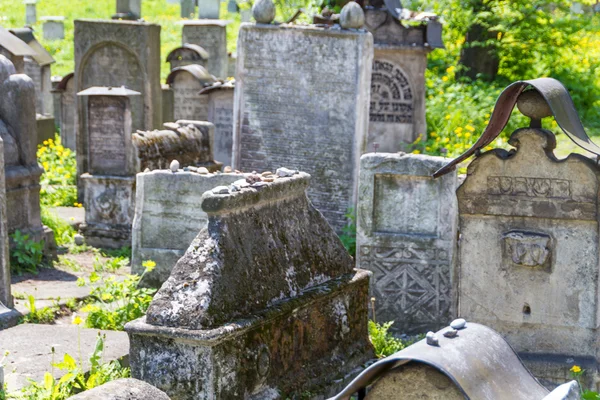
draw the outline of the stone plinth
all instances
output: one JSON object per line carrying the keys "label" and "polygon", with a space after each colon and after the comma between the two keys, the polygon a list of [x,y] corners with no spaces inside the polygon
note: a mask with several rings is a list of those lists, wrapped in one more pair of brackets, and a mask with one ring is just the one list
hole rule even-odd
{"label": "stone plinth", "polygon": [[132,374],[164,391],[173,398],[218,399],[245,398],[272,398],[280,393],[309,392],[317,395],[330,392],[336,379],[347,374],[371,356],[367,333],[368,271],[353,270],[353,261],[330,226],[307,199],[308,174],[300,173],[286,178],[265,177],[262,181],[258,176],[236,183],[234,191],[220,187],[204,194],[201,202],[202,210],[208,214],[208,228],[200,232],[154,298],[146,317],[128,324],[126,328],[130,336]]}
{"label": "stone plinth", "polygon": [[[509,143],[517,149],[510,152],[500,149],[485,152],[469,165],[466,179],[457,192],[460,217],[459,316],[487,324],[504,335],[518,353],[528,353],[531,358],[552,356],[559,367],[564,355],[577,365],[596,365],[589,371],[597,371],[598,349],[598,268],[599,263],[598,206],[598,168],[592,160],[577,154],[571,154],[564,160],[557,160],[553,153],[556,143],[552,132],[540,129],[520,129],[512,133]],[[537,377],[552,380],[556,375],[547,368],[536,371]]]}
{"label": "stone plinth", "polygon": [[205,66],[209,73],[219,78],[223,79],[227,77],[227,67],[228,59],[227,44],[226,27],[229,21],[214,19],[205,19],[201,20],[183,21],[182,44],[194,44],[200,46],[208,52],[209,58],[206,63]]}
{"label": "stone plinth", "polygon": [[[241,25],[237,53],[238,60],[234,110],[233,166],[242,170],[271,171],[279,165],[286,165],[309,172],[314,177],[309,195],[316,208],[320,210],[331,225],[338,231],[345,225],[347,209],[355,205],[360,155],[365,151],[368,123],[369,89],[372,61],[372,35],[366,31],[329,29],[314,27],[279,26],[247,23]],[[334,75],[323,71],[337,71]]]}
{"label": "stone plinth", "polygon": [[225,165],[232,165],[233,137],[233,108],[235,83],[231,81],[224,84],[220,83],[204,89],[202,93],[208,95],[208,121],[212,122],[215,126],[215,143],[214,152],[215,160],[221,162]]}
{"label": "stone plinth", "polygon": [[172,88],[174,97],[174,109],[173,113],[176,121],[182,119],[204,121],[208,120],[208,96],[199,92],[205,87],[212,85],[215,81],[214,76],[210,75],[205,68],[200,65],[193,64],[175,68],[176,69],[172,70],[167,79],[167,83]]}
{"label": "stone plinth", "polygon": [[142,265],[145,260],[155,261],[157,265],[153,271],[144,276],[144,284],[150,286],[159,288],[167,279],[176,263],[185,253],[190,244],[199,232],[207,226],[208,215],[197,206],[202,194],[218,186],[228,186],[235,181],[245,177],[241,174],[234,173],[212,174],[199,174],[197,167],[175,173],[168,170],[159,170],[136,174],[136,206],[132,232],[132,273],[140,274],[145,270]]}
{"label": "stone plinth", "polygon": [[64,22],[65,18],[61,16],[51,17],[53,16],[47,16],[40,18],[44,21],[43,26],[43,34],[45,40],[60,40],[64,39],[65,35]]}
{"label": "stone plinth", "polygon": [[448,161],[440,157],[399,153],[370,153],[362,156],[361,163],[357,212],[357,267],[372,271],[371,292],[375,299],[376,317],[378,321],[395,321],[391,329],[397,333],[417,334],[438,329],[446,324],[456,312],[457,282],[455,278],[455,261],[458,214],[455,191],[457,184],[456,173],[446,175],[441,179],[434,179],[430,176]]}

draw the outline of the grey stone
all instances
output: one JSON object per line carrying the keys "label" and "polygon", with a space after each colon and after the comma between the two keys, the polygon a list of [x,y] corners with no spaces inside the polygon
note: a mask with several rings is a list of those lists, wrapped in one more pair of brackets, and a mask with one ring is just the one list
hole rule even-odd
{"label": "grey stone", "polygon": [[12,308],[13,302],[11,291],[10,258],[7,219],[5,180],[4,151],[3,141],[0,136],[0,307]]}
{"label": "grey stone", "polygon": [[210,56],[205,66],[209,73],[218,78],[223,79],[227,78],[228,58],[226,27],[229,21],[217,20],[204,20],[199,20],[183,21],[182,44],[195,44],[205,49]]}
{"label": "grey stone", "polygon": [[448,338],[452,338],[457,336],[458,332],[457,330],[452,328],[444,332],[443,335]]}
{"label": "grey stone", "polygon": [[341,10],[339,22],[341,27],[345,29],[359,29],[363,27],[365,22],[365,16],[364,12],[359,4],[354,1],[350,1]]}
{"label": "grey stone", "polygon": [[198,18],[203,19],[213,19],[218,20],[220,15],[220,0],[198,0]]}
{"label": "grey stone", "polygon": [[458,330],[462,329],[466,327],[466,320],[462,318],[461,318],[453,320],[450,324],[450,327],[454,329]]}
{"label": "grey stone", "polygon": [[64,17],[48,17],[42,17],[43,22],[43,35],[45,40],[60,40],[64,39],[65,35],[64,22]]}
{"label": "grey stone", "polygon": [[146,317],[125,325],[131,339],[131,374],[153,384],[173,398],[225,399],[238,398],[272,398],[277,393],[287,393],[298,388],[319,396],[336,387],[335,381],[366,361],[371,355],[367,331],[368,272],[353,270],[353,261],[322,215],[310,203],[306,195],[309,175],[301,173],[289,178],[281,178],[266,184],[260,191],[250,187],[224,196],[205,192],[201,201],[202,210],[208,214],[208,227],[198,234],[152,301]]}
{"label": "grey stone", "polygon": [[77,147],[76,138],[77,117],[75,96],[76,98],[74,74],[70,73],[63,78],[56,89],[60,96],[60,130],[61,142],[63,146],[72,150],[75,151]]}
{"label": "grey stone", "polygon": [[114,19],[123,18],[121,19],[137,20],[141,18],[141,6],[142,0],[116,0],[116,15],[113,16]]}
{"label": "grey stone", "polygon": [[288,177],[293,176],[293,175],[298,173],[298,171],[289,169],[284,167],[280,168],[278,168],[276,172],[277,176],[282,177]]}
{"label": "grey stone", "polygon": [[163,121],[175,121],[174,114],[174,92],[170,86],[166,84],[161,85],[162,99],[162,111]]}
{"label": "grey stone", "polygon": [[229,194],[229,188],[226,186],[218,186],[212,190],[212,193],[217,194]]}
{"label": "grey stone", "polygon": [[234,100],[234,82],[230,82],[213,86],[203,90],[208,96],[208,121],[212,122],[215,126],[215,146],[214,150],[215,160],[221,162],[225,165],[231,165],[232,161],[234,120],[233,116]]}
{"label": "grey stone", "polygon": [[170,164],[170,170],[175,173],[176,172],[179,170],[180,164],[177,160],[173,160]]}
{"label": "grey stone", "polygon": [[266,24],[270,24],[274,20],[276,11],[275,6],[273,0],[258,0],[254,2],[252,8],[252,12],[253,16],[257,23]]}
{"label": "grey stone", "polygon": [[36,144],[40,145],[45,141],[49,139],[54,140],[56,131],[55,120],[53,116],[49,115],[43,115],[37,114],[36,117],[37,135],[37,139]]}
{"label": "grey stone", "polygon": [[215,78],[202,66],[193,64],[180,67],[174,69],[167,78],[167,82],[173,91],[174,99],[174,107],[173,112],[175,120],[185,120],[208,121],[208,113],[209,99],[207,94],[201,94],[200,92],[205,86],[214,82]]}
{"label": "grey stone", "polygon": [[104,384],[76,395],[69,398],[71,400],[150,400],[171,400],[165,393],[151,385],[140,380],[129,378],[124,379],[118,379]]}
{"label": "grey stone", "polygon": [[443,327],[456,313],[457,282],[455,278],[457,225],[456,173],[449,174],[439,179],[430,178],[433,173],[448,161],[440,157],[399,153],[369,153],[361,157],[357,210],[357,267],[373,271],[374,275],[371,284],[377,319],[384,321],[395,321],[391,328],[394,333],[418,334]]}
{"label": "grey stone", "polygon": [[167,57],[167,62],[169,62],[172,70],[178,67],[195,64],[196,65],[206,66],[210,55],[205,49],[197,45],[187,43],[175,49],[170,52]]}
{"label": "grey stone", "polygon": [[132,272],[139,274],[144,273],[143,261],[152,260],[157,264],[155,269],[144,277],[144,285],[159,288],[169,276],[174,265],[182,257],[192,241],[201,230],[206,227],[208,216],[198,208],[198,202],[204,192],[218,186],[227,185],[240,179],[241,174],[223,174],[217,175],[209,174],[207,169],[206,174],[198,174],[194,172],[180,172],[174,175],[169,170],[160,170],[136,175],[136,205],[132,231]]}
{"label": "grey stone", "polygon": [[435,346],[439,346],[439,340],[434,332],[430,331],[426,333],[426,341],[428,345]]}
{"label": "grey stone", "polygon": [[580,400],[581,391],[580,384],[574,380],[561,385],[560,385],[549,394],[542,399],[544,400]]}
{"label": "grey stone", "polygon": [[517,106],[520,112],[531,119],[540,119],[551,116],[553,115],[552,110],[546,101],[538,91],[534,89],[521,93],[517,101]]}
{"label": "grey stone", "polygon": [[200,174],[208,174],[209,172],[209,170],[204,167],[200,167],[202,168],[198,168],[197,172]]}
{"label": "grey stone", "polygon": [[[309,172],[314,178],[309,194],[310,199],[335,229],[339,232],[346,223],[347,209],[355,205],[360,155],[365,151],[372,58],[372,36],[367,32],[342,30],[334,31],[316,27],[280,26],[243,24],[240,29],[238,51],[238,68],[239,78],[236,84],[234,112],[233,168],[241,170],[275,170],[282,165]],[[338,71],[334,80],[321,72],[323,68]],[[262,65],[269,65],[269,70],[263,69]]]}
{"label": "grey stone", "polygon": [[37,0],[26,0],[25,2],[26,8],[25,21],[26,25],[34,25],[37,21],[37,13],[36,6]]}
{"label": "grey stone", "polygon": [[80,234],[75,234],[74,237],[74,243],[79,246],[82,246],[85,242],[84,236]]}
{"label": "grey stone", "polygon": [[181,7],[180,12],[181,18],[185,18],[189,19],[193,18],[193,17],[195,13],[195,1],[193,0],[180,0],[181,2]]}

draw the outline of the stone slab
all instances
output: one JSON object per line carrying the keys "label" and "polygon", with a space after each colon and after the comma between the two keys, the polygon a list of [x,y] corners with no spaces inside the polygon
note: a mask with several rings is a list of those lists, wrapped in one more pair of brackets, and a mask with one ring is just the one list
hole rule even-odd
{"label": "stone slab", "polygon": [[[0,352],[8,350],[10,354],[5,362],[5,381],[8,385],[9,392],[17,390],[28,384],[27,379],[42,380],[44,373],[52,371],[51,363],[61,361],[65,353],[71,354],[79,363],[80,357],[85,370],[90,368],[88,357],[93,351],[99,330],[82,328],[74,325],[47,325],[25,324],[5,330],[0,331]],[[106,362],[127,357],[129,350],[129,341],[125,332],[107,331],[101,331],[106,335],[105,348],[102,359]],[[67,373],[54,368],[55,377],[59,377]],[[81,353],[78,348],[78,337],[80,337],[81,347]],[[53,358],[52,354],[52,348],[56,350]]]}
{"label": "stone slab", "polygon": [[[238,79],[236,83],[234,113],[233,167],[241,170],[272,171],[283,164],[312,174],[313,181],[309,194],[310,199],[338,232],[347,222],[345,216],[349,208],[355,205],[360,155],[365,151],[368,125],[369,88],[373,49],[372,35],[368,32],[282,25],[278,26],[243,23],[241,27],[238,41],[237,66]],[[322,71],[336,71],[335,77]]]}
{"label": "stone slab", "polygon": [[6,308],[11,308],[13,304],[10,285],[11,283],[10,262],[9,241],[7,219],[7,207],[6,202],[5,179],[4,150],[3,141],[0,137],[0,313],[3,308],[6,313]]}

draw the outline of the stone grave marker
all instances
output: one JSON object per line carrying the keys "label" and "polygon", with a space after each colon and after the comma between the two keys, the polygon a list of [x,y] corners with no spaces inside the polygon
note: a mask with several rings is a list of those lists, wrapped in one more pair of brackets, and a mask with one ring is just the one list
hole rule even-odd
{"label": "stone grave marker", "polygon": [[443,48],[441,37],[441,24],[435,20],[428,20],[416,26],[406,26],[397,19],[392,17],[385,8],[367,8],[365,12],[365,26],[374,36],[374,57],[371,84],[370,119],[369,125],[368,150],[374,151],[373,145],[377,144],[380,151],[387,152],[395,152],[406,149],[407,145],[414,142],[420,134],[424,140],[427,132],[425,114],[425,70],[427,66],[427,54],[436,48]]}
{"label": "stone grave marker", "polygon": [[167,121],[167,122],[175,120],[173,112],[174,112],[174,93],[172,88],[167,84],[161,85],[162,97],[162,109],[163,121]]}
{"label": "stone grave marker", "polygon": [[36,8],[37,0],[24,0],[25,6],[26,6],[26,10],[25,21],[26,25],[34,25],[37,21],[37,12]]}
{"label": "stone grave marker", "polygon": [[37,139],[36,143],[39,145],[45,141],[49,139],[55,139],[56,128],[54,116],[48,115],[44,115],[36,114],[37,135]]}
{"label": "stone grave marker", "polygon": [[4,148],[2,137],[0,140],[0,315],[5,312],[2,308],[13,308],[13,301],[11,293],[10,256],[8,236],[7,213],[6,202],[5,179]]}
{"label": "stone grave marker", "polygon": [[60,40],[64,39],[65,35],[64,24],[65,16],[46,16],[41,18],[42,21],[44,21],[43,26],[43,31],[44,39],[49,40]]}
{"label": "stone grave marker", "polygon": [[[238,61],[234,114],[233,166],[244,171],[271,171],[279,165],[285,164],[309,172],[314,178],[309,195],[313,203],[336,230],[340,231],[345,224],[347,209],[355,205],[360,155],[365,151],[368,124],[369,90],[373,49],[372,35],[364,30],[331,29],[313,26],[305,27],[282,25],[246,24],[240,27],[237,55]],[[326,70],[337,71],[335,76],[325,73]]]}
{"label": "stone grave marker", "polygon": [[133,377],[142,378],[174,398],[209,398],[213,399],[250,398],[277,398],[279,393],[310,392],[315,396],[333,394],[344,377],[372,356],[367,331],[368,271],[354,269],[354,262],[320,212],[313,208],[306,195],[310,176],[305,173],[282,169],[275,175],[260,177],[256,175],[233,184],[232,188],[221,186],[203,194],[200,204],[208,216],[208,227],[198,234],[155,296],[146,316],[125,325],[131,341],[130,360]]}
{"label": "stone grave marker", "polygon": [[133,20],[137,20],[141,18],[141,6],[142,0],[116,0],[116,13],[111,17],[114,19]]}
{"label": "stone grave marker", "polygon": [[180,0],[181,4],[180,13],[181,18],[183,18],[192,19],[195,14],[195,1],[193,0]]}
{"label": "stone grave marker", "polygon": [[455,191],[457,184],[456,173],[449,174],[440,179],[434,179],[430,176],[448,161],[440,157],[399,153],[369,153],[361,157],[359,188],[357,208],[357,267],[372,271],[371,292],[375,300],[375,313],[378,321],[395,321],[391,329],[396,333],[416,334],[438,329],[446,324],[456,312],[456,295],[455,262],[458,214]]}
{"label": "stone grave marker", "polygon": [[208,95],[199,93],[204,88],[212,84],[216,81],[214,76],[210,75],[205,68],[199,65],[192,64],[176,68],[172,70],[167,79],[167,84],[169,84],[173,91],[174,101],[174,108],[173,113],[176,120],[182,119],[204,121],[208,120]]}
{"label": "stone grave marker", "polygon": [[211,19],[218,20],[220,16],[220,0],[198,0],[198,18],[203,19]]}
{"label": "stone grave marker", "polygon": [[192,44],[184,44],[184,45],[175,49],[168,54],[167,60],[170,64],[171,70],[185,65],[196,64],[203,66],[205,66],[209,58],[209,53],[205,49],[200,46]]}
{"label": "stone grave marker", "polygon": [[64,76],[62,80],[58,84],[55,91],[59,93],[60,113],[60,132],[62,145],[74,151],[76,150],[76,141],[77,137],[76,122],[77,114],[75,106],[76,100],[74,73],[71,73]]}
{"label": "stone grave marker", "polygon": [[202,90],[201,93],[208,95],[208,121],[212,122],[215,126],[215,160],[222,162],[225,165],[232,165],[233,135],[233,107],[234,99],[235,81],[229,81],[225,83],[219,82]]}
{"label": "stone grave marker", "polygon": [[229,21],[219,20],[191,20],[183,22],[182,44],[194,44],[202,47],[208,52],[209,56],[205,66],[209,73],[221,79],[225,79],[227,75],[228,54],[227,49],[227,44],[226,27]]}

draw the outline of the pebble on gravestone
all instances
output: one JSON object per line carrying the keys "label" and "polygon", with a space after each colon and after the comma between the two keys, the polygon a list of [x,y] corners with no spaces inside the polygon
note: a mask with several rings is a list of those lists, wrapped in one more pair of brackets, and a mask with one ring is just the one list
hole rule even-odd
{"label": "pebble on gravestone", "polygon": [[254,4],[252,8],[252,12],[253,16],[257,23],[270,24],[274,20],[276,11],[275,6],[273,0],[257,0]]}
{"label": "pebble on gravestone", "polygon": [[359,29],[363,27],[365,22],[365,17],[364,12],[362,8],[359,4],[354,1],[350,1],[341,10],[339,22],[341,27],[345,29]]}

